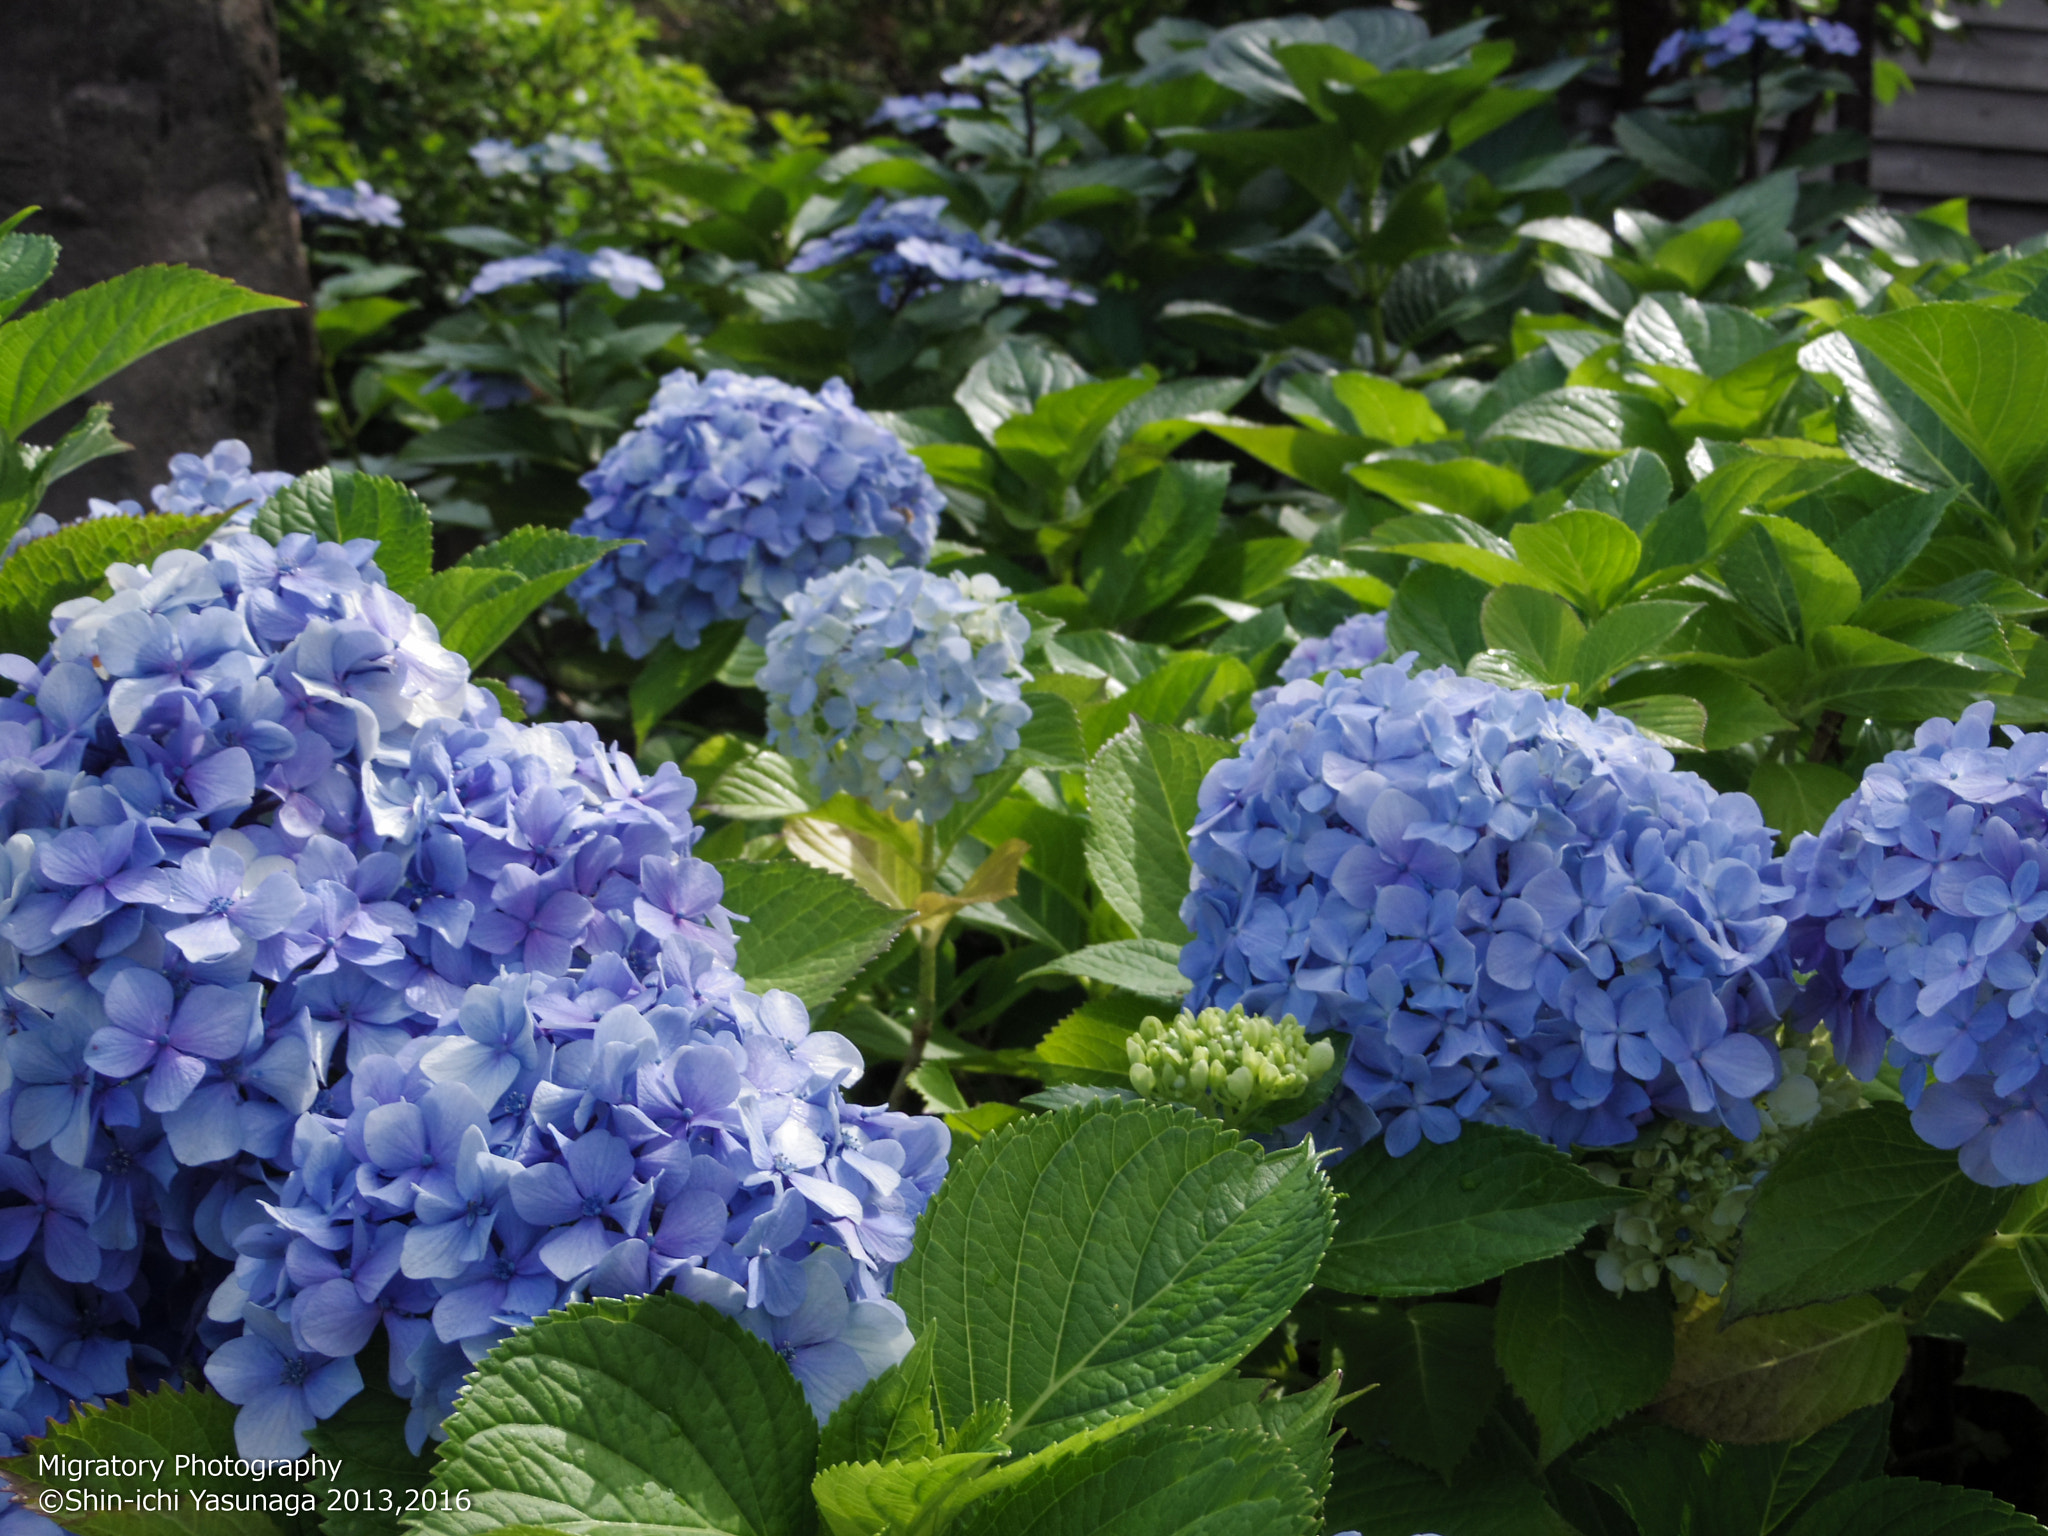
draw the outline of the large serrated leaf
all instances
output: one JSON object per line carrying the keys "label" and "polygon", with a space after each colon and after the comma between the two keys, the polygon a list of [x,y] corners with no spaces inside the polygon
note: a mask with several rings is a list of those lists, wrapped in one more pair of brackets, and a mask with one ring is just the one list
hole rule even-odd
{"label": "large serrated leaf", "polygon": [[1839,1490],[1813,1508],[1787,1532],[1787,1536],[2020,1536],[2043,1529],[2039,1522],[1981,1490],[1899,1477],[1884,1477]]}
{"label": "large serrated leaf", "polygon": [[1506,1377],[1535,1419],[1541,1436],[1540,1458],[1547,1463],[1590,1433],[1654,1399],[1670,1374],[1673,1348],[1672,1304],[1660,1291],[1609,1293],[1600,1283],[1591,1260],[1581,1254],[1569,1254],[1512,1271],[1503,1280],[1495,1327],[1496,1354]]}
{"label": "large serrated leaf", "polygon": [[1359,1294],[1392,1297],[1453,1292],[1570,1249],[1593,1223],[1627,1201],[1552,1146],[1525,1132],[1482,1124],[1467,1124],[1456,1141],[1440,1145],[1424,1142],[1402,1158],[1393,1158],[1375,1141],[1335,1168],[1332,1179],[1342,1199],[1338,1230],[1318,1277],[1321,1284]]}
{"label": "large serrated leaf", "polygon": [[[427,1485],[435,1463],[431,1450],[416,1456],[408,1450],[405,1431],[411,1403],[388,1391],[365,1366],[371,1383],[336,1415],[319,1423],[307,1436],[313,1450],[339,1466],[334,1476],[317,1479],[315,1486],[323,1496],[322,1536],[398,1536],[407,1492]],[[388,1495],[392,1506],[384,1507]]]}
{"label": "large serrated leaf", "polygon": [[1178,912],[1189,891],[1188,829],[1200,816],[1197,801],[1203,779],[1215,764],[1235,754],[1231,742],[1135,720],[1100,748],[1088,773],[1090,818],[1086,839],[1088,868],[1104,898],[1139,936],[1182,945],[1189,936]]}
{"label": "large serrated leaf", "polygon": [[1859,1298],[1725,1323],[1719,1308],[1711,1309],[1680,1326],[1671,1375],[1653,1409],[1657,1417],[1702,1438],[1742,1444],[1798,1439],[1887,1396],[1903,1371],[1907,1350],[1906,1328],[1897,1315],[1873,1297]]}
{"label": "large serrated leaf", "polygon": [[629,700],[636,738],[644,743],[657,724],[694,693],[717,677],[744,634],[744,621],[734,620],[711,625],[704,629],[695,648],[685,651],[666,638],[646,657],[630,685]]}
{"label": "large serrated leaf", "polygon": [[273,495],[258,512],[251,531],[273,543],[292,533],[308,533],[323,541],[342,542],[369,538],[378,542],[376,561],[392,590],[417,603],[432,572],[431,513],[408,487],[385,477],[322,468],[306,474]]}
{"label": "large serrated leaf", "polygon": [[108,518],[67,525],[54,534],[24,546],[0,568],[0,650],[39,659],[50,646],[50,611],[58,603],[94,594],[105,586],[107,568],[114,563],[147,564],[169,550],[198,548],[222,521],[221,516],[165,516]]}
{"label": "large serrated leaf", "polygon": [[1893,1284],[1948,1257],[1992,1232],[2012,1200],[2010,1191],[1986,1188],[1965,1176],[1952,1154],[1930,1146],[1916,1134],[1904,1106],[1881,1104],[1818,1126],[1796,1142],[1763,1182],[1745,1220],[1743,1245],[1724,1304],[1730,1318],[1833,1300]]}
{"label": "large serrated leaf", "polygon": [[[529,615],[605,554],[631,541],[610,541],[570,534],[561,530],[530,526],[516,529],[503,538],[469,553],[454,567],[431,578],[421,587],[416,604],[438,625],[443,643],[477,666],[497,650]],[[475,572],[507,572],[516,580],[485,583]]]}
{"label": "large serrated leaf", "polygon": [[820,1431],[818,1465],[822,1469],[846,1463],[901,1460],[937,1455],[943,1448],[932,1406],[930,1342],[921,1340],[904,1360],[884,1371],[841,1403]]}
{"label": "large serrated leaf", "polygon": [[1273,1328],[1309,1285],[1330,1233],[1330,1190],[1305,1149],[1270,1155],[1194,1112],[1112,1100],[1035,1117],[989,1136],[961,1157],[920,1223],[918,1244],[897,1275],[895,1292],[916,1336],[932,1338],[934,1379],[943,1420],[957,1424],[977,1405],[1000,1398],[1012,1405],[1008,1442],[1027,1455],[1066,1437],[1169,1406],[1215,1380]]}
{"label": "large serrated leaf", "polygon": [[15,1491],[34,1497],[41,1490],[133,1500],[138,1491],[136,1476],[114,1476],[88,1468],[82,1477],[45,1475],[40,1458],[59,1457],[89,1463],[115,1457],[162,1461],[163,1475],[151,1481],[150,1490],[177,1494],[176,1509],[144,1512],[131,1507],[97,1510],[51,1510],[65,1528],[90,1536],[281,1536],[291,1525],[261,1512],[196,1508],[207,1496],[298,1493],[304,1490],[284,1479],[251,1480],[235,1476],[198,1477],[175,1469],[180,1454],[211,1462],[239,1455],[234,1428],[239,1409],[214,1393],[194,1388],[181,1391],[166,1389],[131,1394],[127,1403],[104,1407],[74,1406],[67,1423],[51,1425],[46,1436],[25,1441],[22,1455],[0,1463],[0,1472]]}
{"label": "large serrated leaf", "polygon": [[1147,1426],[1053,1460],[969,1507],[951,1529],[955,1536],[1173,1536],[1314,1536],[1318,1501],[1279,1440],[1261,1433]]}
{"label": "large serrated leaf", "polygon": [[1494,1351],[1494,1309],[1469,1303],[1433,1302],[1410,1306],[1332,1307],[1325,1314],[1325,1341],[1337,1348],[1348,1388],[1374,1387],[1343,1410],[1341,1422],[1363,1444],[1383,1446],[1448,1478],[1466,1457],[1503,1384]]}
{"label": "large serrated leaf", "polygon": [[298,307],[295,301],[251,292],[227,279],[180,266],[142,267],[54,300],[0,330],[0,436],[17,437],[47,414],[149,353],[180,338],[232,318],[268,310]]}
{"label": "large serrated leaf", "polygon": [[1582,1536],[1549,1505],[1540,1483],[1523,1471],[1528,1453],[1518,1442],[1496,1448],[1496,1455],[1482,1454],[1489,1448],[1484,1442],[1449,1484],[1437,1473],[1374,1448],[1346,1445],[1335,1457],[1333,1483],[1326,1508],[1326,1528],[1358,1531],[1361,1536],[1414,1536],[1418,1532],[1443,1532],[1447,1536]]}
{"label": "large serrated leaf", "polygon": [[1173,461],[1127,485],[1095,513],[1079,556],[1079,581],[1096,616],[1106,625],[1125,626],[1166,603],[1195,572],[1216,535],[1231,471],[1222,463]]}
{"label": "large serrated leaf", "polygon": [[825,1006],[872,959],[892,942],[908,915],[877,903],[850,880],[794,859],[767,863],[732,862],[721,867],[725,882],[723,904],[747,922],[736,926],[739,971],[755,992],[778,988],[794,993],[814,1012]]}
{"label": "large serrated leaf", "polygon": [[1187,994],[1190,984],[1177,966],[1181,945],[1162,940],[1134,939],[1093,944],[1054,959],[1026,974],[1024,980],[1050,975],[1067,975],[1108,984],[1142,996],[1172,1002]]}
{"label": "large serrated leaf", "polygon": [[732,1320],[671,1293],[577,1304],[512,1335],[483,1361],[451,1417],[432,1487],[448,1495],[467,1494],[467,1509],[443,1507],[418,1519],[414,1528],[431,1536],[471,1536],[514,1524],[614,1536],[811,1536],[817,1521],[809,1490],[816,1458],[817,1426],[794,1377],[771,1348]]}

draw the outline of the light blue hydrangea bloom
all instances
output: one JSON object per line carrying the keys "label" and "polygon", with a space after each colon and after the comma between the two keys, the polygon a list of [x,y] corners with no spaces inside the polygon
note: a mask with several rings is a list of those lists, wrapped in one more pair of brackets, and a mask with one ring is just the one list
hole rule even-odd
{"label": "light blue hydrangea bloom", "polygon": [[1441,670],[1410,675],[1412,659],[1288,684],[1261,710],[1242,752],[1209,770],[1191,843],[1196,880],[1181,912],[1194,936],[1181,955],[1192,1008],[1237,1004],[1270,1017],[1293,1014],[1311,1034],[1339,1028],[1353,1038],[1341,1090],[1310,1126],[1319,1144],[1355,1147],[1381,1133],[1396,1156],[1423,1140],[1448,1141],[1472,1118],[1524,1127],[1565,1146],[1626,1144],[1653,1112],[1756,1134],[1755,1097],[1777,1082],[1779,1054],[1768,1042],[1792,986],[1774,908],[1787,899],[1771,834],[1749,796],[1717,793],[1622,720]]}
{"label": "light blue hydrangea bloom", "polygon": [[892,568],[870,557],[812,580],[786,603],[789,618],[770,631],[759,686],[767,692],[769,740],[780,750],[807,763],[816,786],[827,795],[843,790],[906,819],[934,823],[971,790],[974,779],[1000,767],[1032,713],[1020,694],[1030,622],[992,575],[939,575],[914,568]]}
{"label": "light blue hydrangea bloom", "polygon": [[234,512],[236,525],[246,524],[271,497],[293,481],[294,475],[279,471],[254,471],[251,450],[239,439],[219,441],[206,455],[176,454],[169,463],[170,481],[152,488],[152,501],[159,512],[204,516],[224,511]]}
{"label": "light blue hydrangea bloom", "polygon": [[575,533],[641,541],[605,556],[568,589],[604,642],[618,641],[630,656],[644,657],[665,638],[692,649],[708,624],[743,617],[757,640],[782,616],[783,602],[813,576],[870,553],[921,564],[928,559],[944,500],[926,468],[888,431],[855,405],[850,391],[836,378],[814,393],[774,379],[716,371],[702,378],[682,369],[666,376],[648,410],[581,482],[593,498]]}
{"label": "light blue hydrangea bloom", "polygon": [[593,283],[603,283],[621,299],[630,299],[645,291],[661,291],[666,281],[650,261],[607,246],[588,253],[568,246],[551,246],[532,254],[495,260],[485,264],[462,294],[463,301],[511,287],[534,283],[567,290]]}
{"label": "light blue hydrangea bloom", "polygon": [[287,179],[288,192],[303,220],[353,222],[382,227],[403,228],[400,200],[391,195],[377,192],[367,180],[357,179],[351,188],[309,184],[296,172],[289,172]]}
{"label": "light blue hydrangea bloom", "polygon": [[[1296,644],[1277,671],[1282,684],[1309,678],[1328,672],[1355,672],[1382,660],[1388,650],[1385,613],[1357,614],[1343,621],[1327,636],[1305,638]],[[1278,687],[1261,690],[1252,696],[1254,709],[1261,709],[1278,694]]]}
{"label": "light blue hydrangea bloom", "polygon": [[1096,298],[1086,290],[1047,274],[1055,264],[1049,257],[947,225],[941,217],[948,200],[941,196],[905,199],[892,203],[878,195],[853,223],[806,242],[789,264],[790,272],[806,273],[832,267],[873,251],[870,269],[879,279],[878,299],[893,308],[955,283],[990,282],[1006,297],[1035,298],[1057,309],[1068,303],[1092,305]]}
{"label": "light blue hydrangea bloom", "polygon": [[947,85],[1007,94],[1031,90],[1085,88],[1100,80],[1101,56],[1098,51],[1064,38],[1049,42],[999,46],[965,57],[942,72],[941,79]]}
{"label": "light blue hydrangea bloom", "polygon": [[1831,1030],[1837,1056],[1865,1081],[1892,1063],[1920,1136],[1937,1147],[1958,1149],[1964,1172],[1987,1185],[2031,1184],[2048,1177],[2048,1078],[2041,1069],[2048,1042],[2048,842],[2048,735],[2006,728],[2006,743],[1993,746],[1994,705],[1972,705],[1958,721],[1930,720],[1917,731],[1914,746],[1873,765],[1819,834],[1796,838],[1786,860],[1797,894],[1788,946],[1795,965],[1816,972],[1799,1005]]}
{"label": "light blue hydrangea bloom", "polygon": [[580,169],[608,172],[612,167],[608,154],[598,142],[558,132],[546,135],[540,142],[522,148],[502,139],[488,138],[478,141],[468,152],[486,179],[541,173],[563,174]]}
{"label": "light blue hydrangea bloom", "polygon": [[982,104],[977,97],[964,93],[931,92],[886,97],[867,121],[868,127],[887,126],[900,133],[914,133],[928,130],[939,125],[942,113],[978,109]]}
{"label": "light blue hydrangea bloom", "polygon": [[1674,68],[1690,55],[1701,54],[1710,68],[1749,56],[1759,46],[1787,56],[1803,55],[1810,47],[1838,57],[1854,57],[1860,50],[1860,41],[1853,27],[1835,20],[1821,19],[1760,17],[1748,8],[1734,12],[1725,23],[1709,29],[1679,29],[1665,37],[1652,57],[1650,72],[1657,75]]}

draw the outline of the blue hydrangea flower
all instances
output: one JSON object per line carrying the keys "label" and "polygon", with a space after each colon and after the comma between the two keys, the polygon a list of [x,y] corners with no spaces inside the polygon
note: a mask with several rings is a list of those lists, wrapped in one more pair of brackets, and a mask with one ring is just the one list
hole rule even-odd
{"label": "blue hydrangea flower", "polygon": [[1774,907],[1788,899],[1770,833],[1748,796],[1717,793],[1621,719],[1440,671],[1409,674],[1411,659],[1287,684],[1261,711],[1243,750],[1204,778],[1191,845],[1196,881],[1181,911],[1195,937],[1180,958],[1194,1008],[1232,1005],[1351,1037],[1342,1089],[1307,1129],[1322,1143],[1354,1147],[1382,1133],[1395,1156],[1426,1138],[1446,1142],[1473,1118],[1530,1129],[1564,1146],[1626,1144],[1653,1112],[1755,1134],[1755,1096],[1776,1083],[1779,1053],[1768,1043],[1792,987]]}
{"label": "blue hydrangea flower", "polygon": [[2040,1072],[2048,1035],[2048,897],[2048,820],[2042,800],[2048,785],[2048,735],[2006,728],[2006,743],[1992,745],[1993,704],[1972,705],[1958,721],[1933,720],[1919,728],[1913,747],[1872,766],[1821,832],[1796,839],[1786,859],[1796,893],[1788,947],[1799,968],[1816,972],[1799,1005],[1831,1031],[1838,1056],[1864,1081],[1891,1062],[1920,1135],[1934,1146],[1957,1149],[1964,1172],[1985,1185],[2033,1183],[2048,1176],[2048,1079]]}
{"label": "blue hydrangea flower", "polygon": [[590,253],[558,244],[528,255],[500,259],[486,263],[462,294],[463,301],[511,287],[534,283],[564,290],[602,282],[618,297],[629,300],[644,291],[660,291],[666,285],[660,272],[651,262],[607,246]]}
{"label": "blue hydrangea flower", "polygon": [[381,227],[403,228],[400,201],[393,196],[377,192],[368,181],[359,179],[350,187],[310,185],[296,172],[288,172],[288,192],[303,220],[353,222]]}
{"label": "blue hydrangea flower", "polygon": [[1096,50],[1061,38],[1050,42],[999,46],[964,57],[941,73],[944,84],[996,93],[1019,93],[1027,90],[1086,88],[1100,80],[1101,54]]}
{"label": "blue hydrangea flower", "polygon": [[886,97],[867,121],[868,127],[887,126],[899,133],[917,133],[936,127],[941,120],[941,113],[977,109],[981,104],[977,97],[963,93],[930,92]]}
{"label": "blue hydrangea flower", "polygon": [[[1356,672],[1383,659],[1388,649],[1385,613],[1357,614],[1341,622],[1328,636],[1305,638],[1296,644],[1277,670],[1282,684],[1309,678],[1328,672]],[[1252,697],[1255,710],[1264,708],[1278,693],[1278,687],[1261,690]]]}
{"label": "blue hydrangea flower", "polygon": [[593,499],[574,532],[641,541],[603,557],[568,590],[605,643],[617,639],[629,655],[643,658],[665,638],[689,650],[709,623],[745,617],[756,640],[781,616],[783,602],[814,574],[837,569],[863,553],[922,563],[928,558],[944,499],[927,471],[892,434],[857,407],[843,382],[830,380],[815,394],[777,380],[716,371],[703,378],[681,369],[665,378],[648,410],[581,482]]}
{"label": "blue hydrangea flower", "polygon": [[274,493],[293,482],[292,474],[276,471],[254,472],[252,453],[240,439],[218,441],[206,455],[176,454],[169,463],[170,482],[152,488],[152,499],[157,511],[190,515],[206,515],[226,511],[240,514],[235,521],[246,524]]}
{"label": "blue hydrangea flower", "polygon": [[523,379],[513,375],[472,372],[468,370],[451,370],[436,375],[428,382],[427,393],[445,387],[466,403],[481,411],[503,410],[533,399],[533,390]]}
{"label": "blue hydrangea flower", "polygon": [[854,223],[806,242],[789,264],[790,272],[806,273],[836,266],[870,252],[876,252],[869,269],[881,280],[877,293],[881,303],[894,308],[954,283],[990,282],[1006,297],[1036,298],[1057,309],[1067,303],[1094,304],[1095,298],[1089,291],[1046,274],[1054,264],[1051,258],[944,224],[940,216],[948,200],[938,196],[891,201],[877,196]]}
{"label": "blue hydrangea flower", "polygon": [[1860,40],[1852,27],[1834,20],[1761,18],[1750,9],[1735,11],[1726,22],[1711,29],[1680,29],[1665,37],[1653,56],[1649,71],[1654,75],[1676,68],[1686,57],[1701,53],[1710,69],[1748,55],[1759,46],[1784,55],[1803,55],[1810,46],[1839,57],[1854,57],[1860,50]]}
{"label": "blue hydrangea flower", "polygon": [[768,737],[779,749],[808,763],[814,783],[827,795],[843,790],[899,815],[934,823],[971,790],[973,780],[1000,767],[1032,713],[1020,694],[1030,622],[992,575],[941,575],[913,568],[891,569],[871,557],[811,581],[787,601],[789,618],[770,631],[759,684],[768,694]]}
{"label": "blue hydrangea flower", "polygon": [[40,1431],[44,1416],[195,1364],[233,1402],[244,1456],[297,1455],[307,1429],[361,1389],[357,1354],[379,1335],[415,1448],[436,1431],[472,1364],[517,1323],[577,1297],[672,1287],[723,1309],[786,1349],[820,1414],[911,1342],[887,1289],[948,1158],[943,1123],[848,1105],[862,1059],[843,1037],[814,1031],[796,998],[744,990],[717,871],[694,855],[693,787],[671,764],[648,776],[584,725],[514,726],[375,567],[375,545],[228,533],[145,566],[110,567],[111,596],[61,604],[43,657],[0,657],[15,692],[0,702],[0,1280],[0,1435]]}
{"label": "blue hydrangea flower", "polygon": [[479,141],[468,150],[480,172],[488,179],[538,173],[561,174],[585,168],[607,173],[612,167],[607,151],[597,142],[558,132],[546,135],[539,143],[520,148],[503,139],[487,138]]}

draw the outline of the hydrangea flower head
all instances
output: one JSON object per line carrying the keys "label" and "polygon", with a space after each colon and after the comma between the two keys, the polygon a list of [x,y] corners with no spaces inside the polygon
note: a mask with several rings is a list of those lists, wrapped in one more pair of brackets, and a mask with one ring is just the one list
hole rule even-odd
{"label": "hydrangea flower head", "polygon": [[254,472],[251,451],[240,439],[218,441],[206,455],[176,454],[169,463],[170,482],[152,488],[152,500],[160,512],[203,516],[225,511],[236,513],[236,524],[246,524],[275,493],[293,482],[293,475],[280,471]]}
{"label": "hydrangea flower head", "polygon": [[848,1104],[863,1062],[843,1037],[815,1031],[796,997],[745,991],[717,871],[694,855],[693,787],[671,764],[649,776],[585,725],[514,725],[375,566],[373,545],[225,531],[202,548],[107,572],[112,595],[60,604],[46,655],[0,659],[16,691],[0,703],[0,1275],[0,1434],[60,1403],[8,1385],[7,1366],[88,1400],[194,1364],[234,1403],[242,1455],[285,1458],[363,1384],[356,1356],[382,1334],[390,1389],[409,1399],[413,1449],[436,1431],[472,1364],[514,1325],[578,1297],[675,1287],[783,1344],[819,1415],[910,1344],[887,1287],[949,1152],[943,1123]]}
{"label": "hydrangea flower head", "polygon": [[582,481],[592,501],[573,529],[579,533],[641,541],[602,558],[568,589],[605,643],[617,639],[629,655],[643,658],[667,637],[686,650],[696,645],[705,625],[743,617],[757,640],[781,617],[783,602],[815,574],[836,569],[865,553],[922,563],[928,558],[944,501],[929,473],[894,436],[858,407],[843,382],[830,380],[816,394],[771,378],[715,371],[702,378],[680,369],[665,378],[647,411]]}
{"label": "hydrangea flower head", "polygon": [[945,224],[940,216],[948,200],[940,196],[904,199],[892,203],[878,195],[854,223],[806,242],[789,264],[790,272],[806,273],[832,267],[873,251],[870,270],[881,280],[877,291],[880,302],[893,308],[955,283],[990,282],[1006,297],[1036,298],[1057,309],[1067,303],[1091,305],[1096,300],[1090,292],[1048,274],[1052,258]]}
{"label": "hydrangea flower head", "polygon": [[558,244],[528,255],[498,259],[485,264],[461,296],[465,302],[478,296],[526,284],[540,284],[565,291],[594,283],[605,283],[619,298],[630,299],[645,291],[660,291],[666,285],[661,273],[648,260],[606,246],[590,253]]}
{"label": "hydrangea flower head", "polygon": [[1288,684],[1264,706],[1242,751],[1205,776],[1190,848],[1196,879],[1181,912],[1194,936],[1180,958],[1192,1006],[1295,1016],[1312,1035],[1338,1029],[1351,1039],[1341,1090],[1310,1125],[1320,1144],[1354,1147],[1381,1133],[1398,1156],[1422,1140],[1449,1141],[1470,1118],[1528,1128],[1566,1146],[1627,1144],[1652,1111],[1753,1135],[1756,1096],[1775,1084],[1779,1057],[1764,1037],[1775,1029],[1791,984],[1774,907],[1786,899],[1770,832],[1747,795],[1717,793],[1621,719],[1441,671],[1410,674],[1410,659]]}
{"label": "hydrangea flower head", "polygon": [[1838,57],[1854,57],[1862,46],[1854,28],[1834,20],[1762,18],[1747,8],[1734,12],[1726,22],[1710,29],[1680,29],[1664,37],[1652,59],[1649,72],[1654,75],[1674,69],[1688,57],[1700,53],[1710,69],[1748,56],[1759,46],[1786,56],[1802,55],[1811,47]]}
{"label": "hydrangea flower head", "polygon": [[1993,745],[1993,704],[1973,704],[1958,721],[1933,720],[1920,727],[1913,746],[1873,765],[1819,833],[1798,838],[1786,858],[1797,894],[1790,946],[1795,963],[1816,973],[1800,1004],[1830,1030],[1843,1061],[1866,1081],[1887,1061],[1897,1067],[1915,1128],[1933,1146],[1957,1149],[1964,1172],[1986,1185],[2032,1183],[2048,1176],[2048,1077],[2040,1072],[2048,1033],[2048,893],[2043,888],[2048,869],[2048,735],[2006,728],[2004,743]]}
{"label": "hydrangea flower head", "polygon": [[941,113],[978,109],[981,104],[977,97],[964,93],[931,92],[886,97],[866,122],[869,127],[886,126],[899,133],[917,133],[936,127],[941,120]]}
{"label": "hydrangea flower head", "polygon": [[934,823],[971,790],[974,779],[1000,767],[1032,713],[1020,694],[1030,622],[993,576],[936,574],[912,567],[890,569],[872,556],[814,579],[787,600],[788,618],[769,632],[759,684],[767,693],[770,743],[809,764],[814,783],[827,795],[843,790],[907,819]]}
{"label": "hydrangea flower head", "polygon": [[963,57],[940,75],[945,84],[970,89],[1013,94],[1029,90],[1086,88],[1100,80],[1101,55],[1098,51],[1064,38],[1052,42],[997,46],[983,52]]}
{"label": "hydrangea flower head", "polygon": [[403,228],[400,202],[396,197],[377,192],[367,180],[357,179],[351,187],[328,186],[308,184],[297,172],[289,172],[287,178],[288,193],[303,219],[351,222],[390,228]]}
{"label": "hydrangea flower head", "polygon": [[487,179],[543,173],[560,174],[582,169],[606,172],[612,168],[608,154],[600,143],[556,131],[547,135],[539,142],[522,148],[505,140],[486,138],[471,146],[469,155]]}
{"label": "hydrangea flower head", "polygon": [[[1385,613],[1356,614],[1342,622],[1327,636],[1305,638],[1296,644],[1277,670],[1282,684],[1314,677],[1325,672],[1356,672],[1383,659],[1388,651]],[[1278,692],[1278,687],[1261,690],[1253,697],[1254,709],[1263,708]]]}
{"label": "hydrangea flower head", "polygon": [[452,370],[438,374],[428,382],[427,393],[445,387],[466,403],[481,411],[504,410],[534,398],[531,387],[516,375],[474,372],[469,370]]}

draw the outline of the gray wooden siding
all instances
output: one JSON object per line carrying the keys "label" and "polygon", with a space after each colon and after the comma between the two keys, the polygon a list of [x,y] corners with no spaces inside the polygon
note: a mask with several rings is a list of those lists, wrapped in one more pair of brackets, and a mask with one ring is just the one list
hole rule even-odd
{"label": "gray wooden siding", "polygon": [[1878,111],[1871,180],[1887,202],[1908,209],[1959,196],[1971,198],[1974,230],[1982,244],[1995,246],[2048,231],[2048,0],[2006,0],[2001,7],[1971,6],[1961,8],[1971,30],[1961,38],[1941,38],[1925,64],[1908,53],[1898,59],[1917,87]]}

